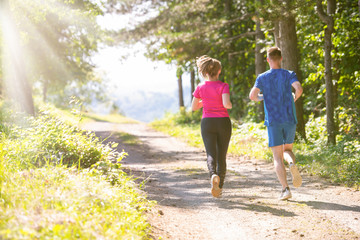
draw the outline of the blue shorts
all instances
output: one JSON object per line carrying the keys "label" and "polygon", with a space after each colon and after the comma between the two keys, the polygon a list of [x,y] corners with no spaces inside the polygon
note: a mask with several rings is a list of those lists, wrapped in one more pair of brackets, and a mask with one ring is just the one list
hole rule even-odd
{"label": "blue shorts", "polygon": [[294,141],[296,129],[296,124],[288,123],[281,123],[283,124],[279,124],[268,126],[267,125],[269,142],[269,147],[272,147],[287,144],[292,144]]}

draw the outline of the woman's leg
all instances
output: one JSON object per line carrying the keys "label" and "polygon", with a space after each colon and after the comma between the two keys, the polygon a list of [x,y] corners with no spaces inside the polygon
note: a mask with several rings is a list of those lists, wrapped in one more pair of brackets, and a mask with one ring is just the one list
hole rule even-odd
{"label": "woman's leg", "polygon": [[217,139],[217,135],[215,131],[213,130],[215,129],[214,124],[213,118],[203,118],[201,121],[201,133],[204,144],[206,150],[207,158],[207,163],[210,176],[210,179],[213,174],[217,174],[217,147],[216,143]]}
{"label": "woman's leg", "polygon": [[229,143],[231,137],[231,133],[232,129],[231,122],[229,118],[219,118],[218,125],[219,123],[217,130],[218,128],[217,146],[218,150],[218,166],[217,171],[220,178],[220,182],[219,187],[222,188],[224,183],[226,172],[226,157],[228,149]]}

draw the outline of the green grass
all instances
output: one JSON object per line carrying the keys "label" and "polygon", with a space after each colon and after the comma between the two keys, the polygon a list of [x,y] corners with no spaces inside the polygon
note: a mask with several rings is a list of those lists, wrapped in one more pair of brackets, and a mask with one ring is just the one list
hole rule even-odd
{"label": "green grass", "polygon": [[36,100],[39,111],[47,111],[51,112],[51,115],[57,118],[59,118],[64,122],[70,125],[76,126],[80,126],[82,124],[95,121],[106,122],[126,124],[139,123],[136,120],[128,118],[120,114],[115,113],[107,114],[99,114],[91,112],[83,111],[79,111],[81,110],[75,108],[81,108],[78,106],[74,106],[74,109],[61,109],[57,108],[50,104],[45,104],[38,100]]}
{"label": "green grass", "polygon": [[138,123],[138,121],[125,117],[119,114],[113,114],[103,115],[92,113],[91,113],[84,112],[80,114],[83,116],[84,120],[91,121],[102,121],[116,123],[129,124],[134,123]]}
{"label": "green grass", "polygon": [[121,139],[123,143],[130,145],[140,145],[141,143],[142,142],[138,139],[139,138],[135,136],[127,133],[119,132],[114,133],[115,136]]}
{"label": "green grass", "polygon": [[[147,239],[151,230],[145,212],[151,209],[155,203],[147,200],[146,196],[129,176],[122,171],[121,159],[128,154],[124,152],[119,153],[114,150],[117,144],[112,143],[104,144],[92,133],[85,133],[69,122],[76,122],[70,114],[64,122],[60,117],[65,115],[60,111],[48,106],[42,106],[36,118],[23,118],[20,125],[14,123],[17,115],[1,114],[0,149],[0,239]],[[10,113],[0,105],[0,113]],[[129,141],[137,141],[128,137]]]}
{"label": "green grass", "polygon": [[[294,142],[294,152],[297,158],[297,163],[302,171],[328,179],[330,182],[344,184],[359,189],[360,187],[360,138],[347,135],[338,135],[337,146],[327,146],[324,134],[326,122],[324,117],[320,118],[311,118],[306,126],[308,142],[298,141]],[[233,127],[232,135],[229,147],[228,153],[237,156],[247,156],[248,158],[261,159],[271,162],[273,159],[271,151],[267,146],[267,133],[264,125],[250,122],[240,124],[232,119]],[[203,148],[203,145],[200,132],[200,126],[201,114],[181,111],[176,114],[167,114],[163,119],[152,122],[151,125],[153,128],[184,140],[190,145]]]}
{"label": "green grass", "polygon": [[13,172],[6,175],[8,179],[2,186],[2,192],[0,208],[0,235],[2,239],[122,239],[142,239],[146,237],[149,231],[149,225],[142,213],[150,206],[143,195],[136,191],[133,184],[129,178],[122,178],[121,184],[113,185],[103,179],[101,175],[59,166],[56,167],[46,167],[18,172]]}
{"label": "green grass", "polygon": [[[233,128],[228,153],[239,156],[247,156],[253,158],[264,159],[268,159],[272,157],[271,151],[267,147],[267,135],[266,130],[263,124],[250,123],[239,125],[233,122]],[[174,114],[167,114],[163,119],[154,121],[149,125],[155,129],[179,138],[183,140],[192,146],[203,148],[203,142],[201,137],[200,124],[201,116],[197,115],[197,113],[182,113]]]}

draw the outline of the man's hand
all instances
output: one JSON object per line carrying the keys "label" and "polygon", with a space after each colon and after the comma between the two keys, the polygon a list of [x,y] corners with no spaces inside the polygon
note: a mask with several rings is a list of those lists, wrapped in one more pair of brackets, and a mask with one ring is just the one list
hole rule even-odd
{"label": "man's hand", "polygon": [[294,102],[296,102],[297,99],[302,95],[303,91],[303,89],[299,81],[297,81],[293,83],[292,86],[293,88],[294,86],[295,92]]}

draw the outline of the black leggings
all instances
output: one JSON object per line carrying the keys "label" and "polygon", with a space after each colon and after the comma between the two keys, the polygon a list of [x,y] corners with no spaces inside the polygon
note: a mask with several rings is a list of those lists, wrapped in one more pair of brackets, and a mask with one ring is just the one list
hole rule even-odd
{"label": "black leggings", "polygon": [[226,156],[231,135],[232,128],[230,119],[227,117],[222,118],[203,118],[201,121],[201,132],[207,155],[207,163],[210,175],[210,178],[213,174],[217,174],[220,178],[220,189],[223,186],[226,173]]}

